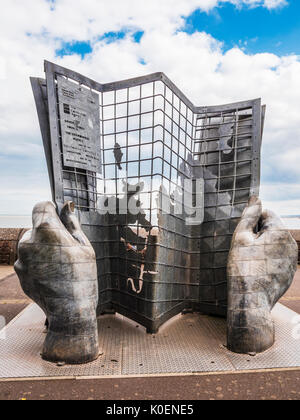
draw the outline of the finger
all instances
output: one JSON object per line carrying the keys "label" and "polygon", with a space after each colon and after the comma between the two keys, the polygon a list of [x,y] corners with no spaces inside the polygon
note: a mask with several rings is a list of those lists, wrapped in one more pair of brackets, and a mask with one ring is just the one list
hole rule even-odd
{"label": "finger", "polygon": [[76,241],[83,245],[90,246],[90,243],[88,239],[83,232],[79,221],[75,213],[75,207],[74,203],[69,201],[63,207],[61,211],[60,218],[61,221],[67,230],[72,236]]}
{"label": "finger", "polygon": [[282,244],[286,244],[287,248],[290,244],[294,248],[296,248],[296,243],[288,229],[284,225],[281,219],[273,211],[267,210],[263,212],[260,223],[261,223],[261,228],[258,233],[258,241],[269,245]]}
{"label": "finger", "polygon": [[285,227],[281,219],[273,212],[269,210],[265,210],[262,214],[261,221],[261,228],[259,233],[262,233],[267,230],[277,230],[275,231],[285,230]]}
{"label": "finger", "polygon": [[68,240],[63,233],[64,233],[65,229],[59,218],[56,210],[56,206],[51,202],[41,202],[34,207],[33,212],[33,222],[32,239],[32,243],[43,243],[51,245],[59,245]]}
{"label": "finger", "polygon": [[237,235],[244,233],[246,233],[254,237],[255,235],[255,229],[261,217],[262,213],[262,204],[260,199],[256,196],[252,196],[249,200],[248,204],[243,213],[240,222],[237,227],[235,233]]}

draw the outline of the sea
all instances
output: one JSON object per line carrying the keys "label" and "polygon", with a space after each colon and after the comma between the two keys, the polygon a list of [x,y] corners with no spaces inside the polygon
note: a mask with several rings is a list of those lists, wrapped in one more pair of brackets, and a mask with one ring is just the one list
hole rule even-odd
{"label": "sea", "polygon": [[300,230],[300,216],[292,216],[288,217],[283,217],[281,218],[284,224],[288,229],[293,230]]}
{"label": "sea", "polygon": [[[30,215],[19,215],[15,216],[9,215],[0,215],[0,228],[31,228],[32,226],[32,216]],[[300,215],[298,216],[291,216],[285,217],[285,216],[281,218],[286,227],[291,230],[300,230]]]}
{"label": "sea", "polygon": [[19,215],[15,216],[9,215],[0,215],[0,228],[31,228],[32,226],[32,216],[30,215]]}

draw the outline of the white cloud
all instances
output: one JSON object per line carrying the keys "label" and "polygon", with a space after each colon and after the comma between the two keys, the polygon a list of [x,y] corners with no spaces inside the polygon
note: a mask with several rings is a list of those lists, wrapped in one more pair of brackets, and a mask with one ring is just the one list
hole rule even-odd
{"label": "white cloud", "polygon": [[0,80],[4,80],[7,76],[6,67],[6,62],[4,58],[2,57],[0,57]]}
{"label": "white cloud", "polygon": [[264,1],[265,7],[267,7],[268,9],[272,9],[285,6],[288,4],[287,0],[266,0]]}
{"label": "white cloud", "polygon": [[[300,199],[296,200],[287,200],[275,201],[277,202],[264,200],[263,199],[263,203],[264,209],[271,209],[277,214],[281,216],[299,216],[300,200]],[[290,226],[287,226],[292,229],[299,229],[299,218],[296,222],[296,226],[295,227],[295,223],[292,219],[289,224],[287,220],[285,220],[285,224]]]}
{"label": "white cloud", "polygon": [[[148,2],[137,0],[56,0],[54,11],[50,9],[50,3],[43,0],[9,0],[2,6],[0,21],[0,156],[32,157],[34,163],[44,159],[41,150],[41,139],[29,80],[29,76],[43,76],[43,60],[47,59],[74,69],[102,82],[107,82],[146,74],[152,72],[163,71],[198,105],[218,104],[252,98],[261,97],[268,107],[265,131],[262,167],[264,178],[288,174],[300,183],[300,167],[298,163],[300,131],[299,118],[300,90],[300,61],[298,56],[279,57],[273,54],[261,54],[247,55],[240,47],[224,52],[221,40],[217,40],[205,33],[188,34],[176,31],[183,26],[183,18],[198,8],[207,11],[225,1],[209,0],[152,0]],[[56,58],[55,53],[62,41],[91,40],[94,52],[83,59],[77,55]],[[271,9],[282,6],[287,2],[280,0],[225,0],[238,6],[244,5],[255,7],[261,6]],[[108,44],[98,38],[108,31],[118,31],[125,28],[133,30],[124,39]],[[18,178],[36,185],[29,168],[20,168],[20,173],[9,180],[11,190],[19,191]],[[45,175],[43,185],[32,189],[32,201],[39,200],[38,192],[49,190]],[[132,33],[136,30],[146,31],[140,44],[133,42]],[[282,189],[282,196],[286,195],[286,190]],[[289,213],[288,201],[285,213]],[[139,63],[142,58],[146,65]],[[262,195],[267,194],[263,188]],[[276,202],[268,199],[268,203]],[[5,170],[0,167],[0,173]]]}
{"label": "white cloud", "polygon": [[6,36],[12,33],[15,40],[27,33],[38,34],[43,33],[55,37],[61,37],[65,40],[80,39],[90,39],[108,31],[120,29],[124,27],[137,26],[147,30],[155,28],[166,31],[179,25],[183,16],[187,16],[197,9],[208,11],[223,3],[231,3],[239,7],[246,6],[256,7],[261,6],[270,9],[276,8],[287,4],[286,0],[162,0],[152,0],[146,3],[139,0],[75,0],[58,0],[51,2],[44,0],[9,0],[1,10],[1,23],[0,32]]}
{"label": "white cloud", "polygon": [[[243,7],[241,6],[246,5],[250,7],[264,7],[270,10],[273,9],[280,8],[285,6],[289,3],[288,2],[287,0],[230,0],[230,2],[234,4],[238,7]],[[226,1],[227,0],[223,1],[226,2]]]}

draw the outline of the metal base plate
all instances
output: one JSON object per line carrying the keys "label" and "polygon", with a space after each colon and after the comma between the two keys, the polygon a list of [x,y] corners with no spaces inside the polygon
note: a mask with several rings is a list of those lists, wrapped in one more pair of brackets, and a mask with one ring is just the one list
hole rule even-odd
{"label": "metal base plate", "polygon": [[45,319],[41,310],[35,305],[31,305],[0,332],[0,379],[7,379],[13,378],[90,377],[120,376],[162,374],[180,374],[212,372],[254,370],[276,368],[287,368],[300,367],[300,339],[293,338],[293,332],[298,315],[282,305],[278,304],[275,308],[273,314],[276,325],[276,344],[268,351],[254,357],[233,354],[224,347],[226,343],[226,321],[222,319],[195,314],[180,315],[165,324],[157,335],[148,335],[143,327],[119,315],[105,315],[99,319],[99,334],[103,355],[96,361],[87,365],[58,367],[41,359],[40,354],[45,336],[43,332]]}

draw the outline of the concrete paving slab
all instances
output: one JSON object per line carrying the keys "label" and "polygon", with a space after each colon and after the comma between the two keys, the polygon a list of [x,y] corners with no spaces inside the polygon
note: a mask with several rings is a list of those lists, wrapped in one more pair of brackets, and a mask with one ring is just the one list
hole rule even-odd
{"label": "concrete paving slab", "polygon": [[0,282],[9,276],[16,274],[15,273],[14,268],[12,266],[0,265]]}
{"label": "concrete paving slab", "polygon": [[5,320],[5,324],[7,324],[17,316],[31,301],[23,292],[20,286],[19,280],[16,275],[12,274],[5,278],[0,281],[0,316]]}

